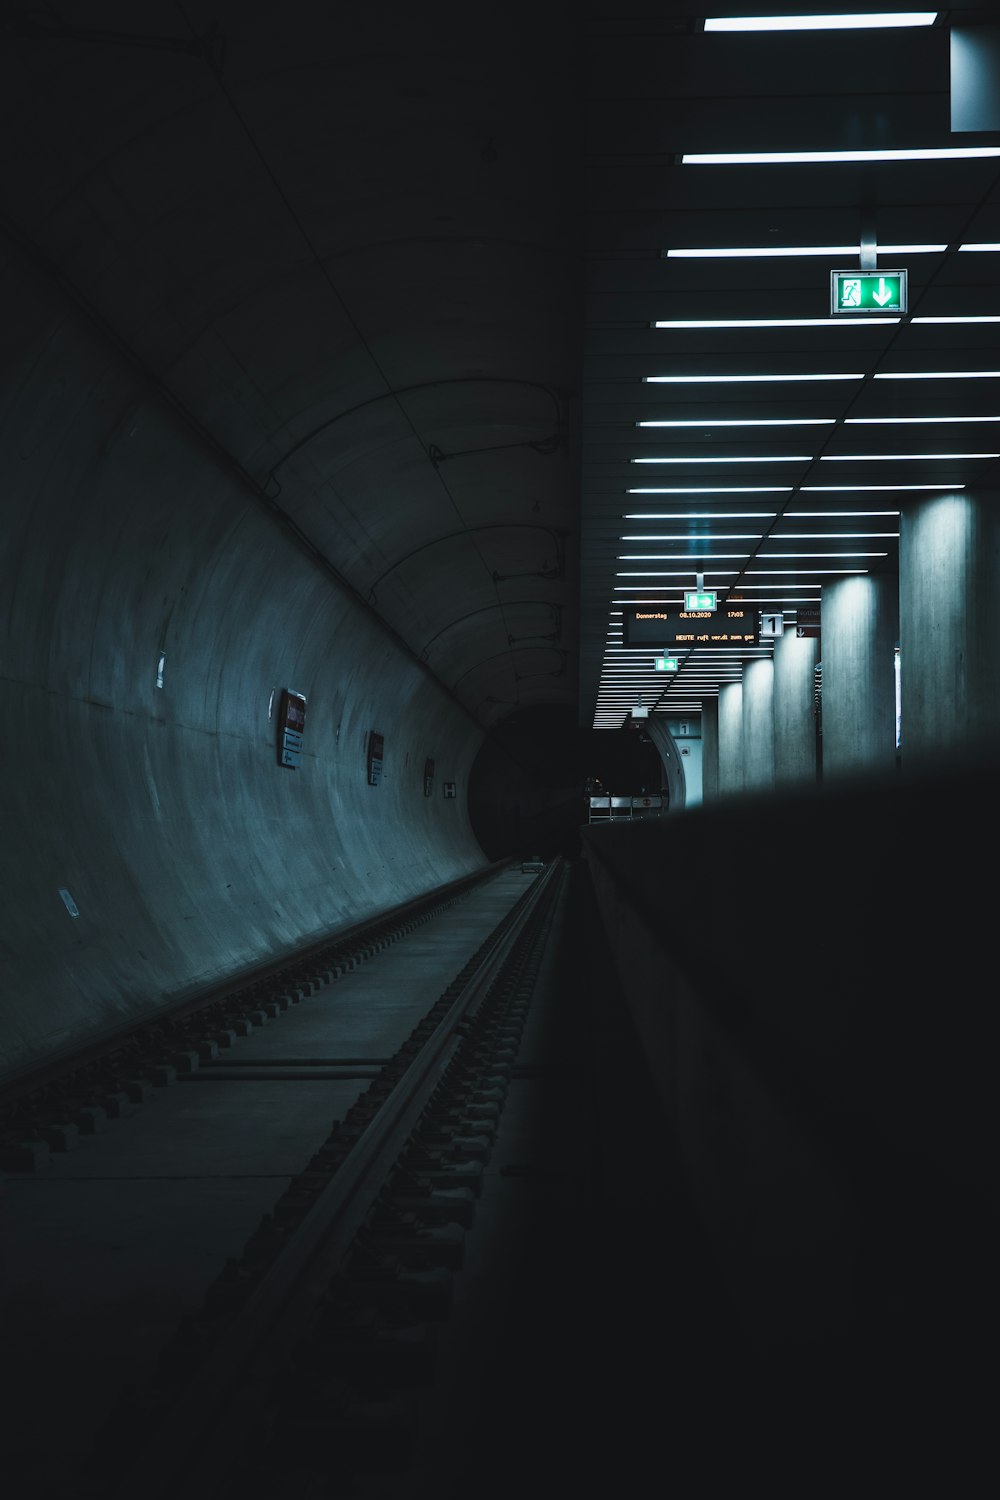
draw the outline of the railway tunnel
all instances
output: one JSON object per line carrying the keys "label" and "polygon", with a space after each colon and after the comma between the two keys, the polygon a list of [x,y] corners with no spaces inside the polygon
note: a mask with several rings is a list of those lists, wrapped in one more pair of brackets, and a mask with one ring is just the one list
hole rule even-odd
{"label": "railway tunnel", "polygon": [[[994,54],[990,6],[936,13],[921,32],[877,31],[879,51],[824,37],[831,85],[809,97],[810,40],[715,37],[689,4],[511,5],[487,17],[450,2],[340,14],[313,3],[180,6],[75,0],[59,7],[3,6],[2,719],[4,734],[0,1036],[5,1343],[15,1386],[2,1425],[12,1490],[56,1500],[282,1494],[364,1500],[645,1488],[650,1473],[694,1496],[752,1478],[795,1495],[970,1475],[988,1449],[990,1384],[981,1371],[996,1329],[991,837],[997,814],[998,685],[995,322],[997,87],[967,60]],[[792,146],[967,152],[890,167],[762,166],[684,167],[679,153]],[[685,588],[745,607],[753,625],[739,648],[642,635],[644,619],[673,620]],[[909,259],[909,305],[852,327],[829,306],[832,267],[872,274]],[[678,484],[633,488],[639,462]]]}

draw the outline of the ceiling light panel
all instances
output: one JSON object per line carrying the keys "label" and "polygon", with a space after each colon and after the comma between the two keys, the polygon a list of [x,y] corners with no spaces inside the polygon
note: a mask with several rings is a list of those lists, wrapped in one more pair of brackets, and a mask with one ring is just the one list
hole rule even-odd
{"label": "ceiling light panel", "polygon": [[643,376],[642,381],[649,384],[700,384],[812,382],[862,380],[865,372],[751,373],[724,373],[702,374],[696,373]]}
{"label": "ceiling light panel", "polygon": [[[798,257],[855,258],[861,255],[861,245],[856,243],[844,245],[807,245],[734,247],[669,248],[661,251],[663,258],[710,259],[791,258]],[[947,250],[947,243],[916,243],[906,244],[878,245],[874,253],[894,256],[931,253],[942,253]]]}
{"label": "ceiling light panel", "polygon": [[736,319],[664,320],[654,320],[650,326],[657,329],[756,329],[812,327],[845,328],[855,328],[897,324],[902,320],[899,316],[869,316],[853,318],[848,316],[834,317],[821,317]]}
{"label": "ceiling light panel", "polygon": [[744,493],[753,494],[776,493],[791,493],[794,487],[790,486],[773,487],[765,486],[750,486],[748,487],[700,488],[682,487],[655,487],[629,488],[624,492],[628,494],[682,494],[711,495]]}
{"label": "ceiling light panel", "polygon": [[635,422],[635,426],[641,428],[718,428],[766,426],[767,427],[805,425],[834,425],[836,421],[835,417],[812,418],[766,418],[716,419],[709,417],[704,419],[664,420],[644,420]]}
{"label": "ceiling light panel", "polygon": [[629,458],[629,462],[636,464],[689,464],[712,463],[771,463],[792,462],[807,463],[812,461],[814,455],[783,455],[763,454],[759,455],[693,456],[669,457],[657,456]]}
{"label": "ceiling light panel", "polygon": [[773,165],[839,163],[858,163],[967,160],[1000,157],[1000,146],[971,146],[967,147],[937,147],[851,150],[835,149],[777,152],[747,152],[683,153],[680,158],[681,165]]}
{"label": "ceiling light panel", "polygon": [[833,14],[811,14],[780,16],[722,17],[706,18],[704,26],[705,33],[803,31],[913,27],[932,26],[937,17],[938,11],[907,11],[903,12],[872,12]]}

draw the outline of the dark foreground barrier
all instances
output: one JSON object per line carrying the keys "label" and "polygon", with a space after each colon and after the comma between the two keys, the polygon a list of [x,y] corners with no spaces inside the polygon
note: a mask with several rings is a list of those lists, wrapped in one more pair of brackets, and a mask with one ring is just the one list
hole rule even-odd
{"label": "dark foreground barrier", "polygon": [[992,1398],[998,1273],[996,1140],[998,974],[995,842],[1000,825],[997,757],[946,760],[918,775],[853,780],[791,794],[732,798],[657,821],[582,829],[582,846],[634,1024],[712,1249],[759,1365],[785,1394],[813,1390],[817,1402],[848,1392],[882,1404],[904,1427],[956,1418],[974,1429]]}

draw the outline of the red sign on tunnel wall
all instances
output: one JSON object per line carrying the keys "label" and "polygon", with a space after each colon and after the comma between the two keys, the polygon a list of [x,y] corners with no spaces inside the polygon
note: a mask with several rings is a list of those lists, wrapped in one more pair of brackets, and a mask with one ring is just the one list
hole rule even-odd
{"label": "red sign on tunnel wall", "polygon": [[301,764],[306,702],[305,695],[289,690],[283,690],[281,698],[281,708],[278,725],[279,745],[279,764],[285,767],[294,768]]}
{"label": "red sign on tunnel wall", "polygon": [[384,738],[381,734],[370,730],[368,737],[367,766],[367,775],[368,783],[374,786],[379,784],[382,779],[384,747]]}

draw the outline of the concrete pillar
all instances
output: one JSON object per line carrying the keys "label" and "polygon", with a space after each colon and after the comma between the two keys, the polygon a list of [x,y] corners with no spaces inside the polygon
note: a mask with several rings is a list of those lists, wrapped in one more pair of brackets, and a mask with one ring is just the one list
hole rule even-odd
{"label": "concrete pillar", "polygon": [[819,659],[819,641],[814,638],[798,638],[793,631],[787,631],[776,641],[773,659],[774,673],[774,772],[776,789],[799,783],[815,783],[818,774],[816,705],[814,700],[815,668]]}
{"label": "concrete pillar", "polygon": [[895,673],[894,654],[898,630],[898,581],[895,575],[849,577],[822,588],[821,606],[822,724],[822,773],[824,781],[846,774],[892,770],[895,765]]}
{"label": "concrete pillar", "polygon": [[702,747],[702,799],[704,803],[714,802],[719,797],[719,713],[718,700],[713,698],[703,700],[701,725]]}
{"label": "concrete pillar", "polygon": [[742,729],[744,756],[744,772],[743,785],[745,791],[773,791],[775,778],[773,699],[774,670],[771,659],[759,659],[744,665],[742,676]]}
{"label": "concrete pillar", "polygon": [[744,764],[742,698],[743,690],[742,681],[724,684],[720,689],[718,701],[718,795],[722,797],[742,792],[744,783]]}
{"label": "concrete pillar", "polygon": [[1000,510],[996,494],[955,493],[907,502],[900,521],[900,577],[901,766],[906,771],[932,754],[940,756],[951,750],[975,751],[1000,737]]}

